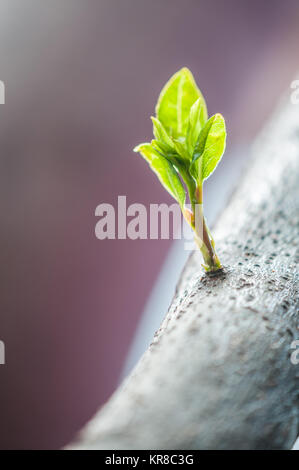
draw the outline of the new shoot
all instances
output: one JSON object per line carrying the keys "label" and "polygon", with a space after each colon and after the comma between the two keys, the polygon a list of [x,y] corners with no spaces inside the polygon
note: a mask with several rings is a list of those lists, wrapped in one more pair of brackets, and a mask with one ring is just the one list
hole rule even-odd
{"label": "new shoot", "polygon": [[[147,161],[165,188],[179,204],[184,217],[193,230],[196,244],[201,251],[204,261],[203,267],[208,272],[213,272],[222,268],[220,261],[215,250],[215,245],[204,216],[203,209],[203,182],[212,174],[224,153],[226,142],[226,130],[224,118],[221,114],[216,114],[208,118],[207,106],[190,70],[183,68],[172,76],[161,91],[155,110],[157,116],[151,117],[153,124],[153,131],[155,139],[148,143],[142,143],[133,150],[140,153]],[[188,193],[190,209],[186,207],[186,199]]]}

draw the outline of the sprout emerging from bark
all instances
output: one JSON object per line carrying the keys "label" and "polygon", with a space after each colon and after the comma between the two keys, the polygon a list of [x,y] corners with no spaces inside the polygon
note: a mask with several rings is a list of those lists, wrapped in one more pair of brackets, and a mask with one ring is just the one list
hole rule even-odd
{"label": "sprout emerging from bark", "polygon": [[[192,74],[187,68],[183,68],[172,76],[161,91],[156,107],[156,116],[151,118],[153,123],[153,131],[155,138],[151,143],[143,143],[135,147],[134,151],[139,152],[148,162],[151,168],[157,175],[161,183],[179,204],[186,220],[193,230],[196,242],[201,251],[204,261],[204,267],[207,272],[217,271],[222,268],[221,264],[216,253],[213,239],[207,225],[203,212],[203,182],[212,174],[224,153],[226,141],[226,130],[224,118],[218,113],[208,118],[207,106],[202,94],[197,86]],[[191,211],[186,206],[186,199],[188,193],[191,206]]]}

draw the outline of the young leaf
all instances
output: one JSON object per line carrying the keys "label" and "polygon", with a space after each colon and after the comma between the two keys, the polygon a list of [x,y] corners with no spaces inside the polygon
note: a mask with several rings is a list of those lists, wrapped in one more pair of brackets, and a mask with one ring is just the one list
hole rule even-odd
{"label": "young leaf", "polygon": [[151,118],[153,125],[153,132],[156,139],[159,144],[159,146],[163,149],[168,153],[170,152],[175,153],[174,144],[172,140],[168,135],[164,127],[158,119],[154,117],[151,117]]}
{"label": "young leaf", "polygon": [[224,117],[220,114],[214,114],[207,122],[201,131],[194,151],[192,163],[190,169],[191,174],[194,176],[200,185],[213,172],[220,160],[225,150],[226,138],[226,131]]}
{"label": "young leaf", "polygon": [[195,146],[198,140],[199,135],[201,130],[204,126],[208,118],[206,106],[205,105],[200,98],[192,105],[190,112],[187,132],[186,142],[188,151],[192,159]]}
{"label": "young leaf", "polygon": [[144,143],[134,148],[134,152],[139,152],[148,162],[153,171],[156,173],[160,181],[165,188],[177,201],[183,209],[185,203],[186,195],[185,190],[177,173],[177,172],[171,162],[166,158],[159,153],[150,143]]}
{"label": "young leaf", "polygon": [[151,146],[166,158],[171,161],[172,161],[172,156],[175,156],[174,151],[169,151],[167,146],[163,145],[164,144],[155,139],[154,139],[152,140],[151,141]]}
{"label": "young leaf", "polygon": [[191,158],[187,150],[185,142],[185,139],[173,139],[175,149],[178,155],[179,160],[186,161],[184,162],[189,162]]}
{"label": "young leaf", "polygon": [[190,110],[195,101],[199,98],[206,111],[206,105],[203,97],[195,82],[192,73],[187,68],[183,68],[173,75],[161,91],[156,107],[156,113],[157,117],[164,127],[169,136],[177,139],[180,137],[185,137],[187,129]]}
{"label": "young leaf", "polygon": [[151,117],[153,124],[153,132],[156,140],[152,141],[152,145],[159,151],[161,150],[163,155],[172,161],[174,156],[180,160],[184,160],[189,161],[190,157],[186,148],[185,143],[185,138],[178,139],[170,138],[167,133],[164,127],[157,118]]}
{"label": "young leaf", "polygon": [[225,121],[222,115],[218,113],[216,114],[207,139],[205,149],[203,155],[202,170],[202,174],[203,180],[207,179],[210,175],[214,171],[222,156],[225,150],[226,142],[226,130]]}

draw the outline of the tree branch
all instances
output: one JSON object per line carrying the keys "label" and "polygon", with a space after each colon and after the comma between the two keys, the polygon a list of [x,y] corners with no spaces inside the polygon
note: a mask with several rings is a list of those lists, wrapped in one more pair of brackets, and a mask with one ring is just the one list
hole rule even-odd
{"label": "tree branch", "polygon": [[253,155],[246,174],[214,230],[217,251],[225,267],[224,272],[213,276],[202,274],[200,253],[194,252],[185,266],[170,308],[152,343],[132,373],[81,433],[76,443],[68,448],[137,449],[266,449],[290,448],[295,440],[298,432],[298,387],[299,367],[290,362],[291,342],[298,337],[298,294],[297,290],[299,171],[299,106],[289,104],[277,113],[254,145]]}

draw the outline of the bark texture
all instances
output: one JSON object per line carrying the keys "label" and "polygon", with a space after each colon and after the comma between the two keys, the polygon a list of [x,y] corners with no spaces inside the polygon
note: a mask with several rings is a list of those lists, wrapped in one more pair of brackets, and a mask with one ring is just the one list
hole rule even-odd
{"label": "bark texture", "polygon": [[289,104],[278,110],[254,145],[247,171],[213,231],[218,255],[225,268],[224,272],[214,276],[202,274],[200,252],[194,252],[186,264],[168,312],[148,349],[132,373],[91,421],[69,448],[139,449],[286,449],[292,446],[298,433],[299,366],[291,363],[291,342],[299,338],[298,279],[299,126],[299,106]]}

